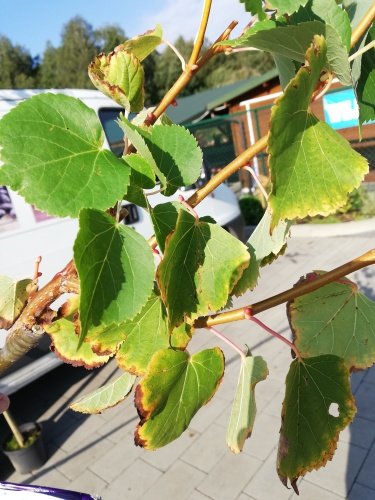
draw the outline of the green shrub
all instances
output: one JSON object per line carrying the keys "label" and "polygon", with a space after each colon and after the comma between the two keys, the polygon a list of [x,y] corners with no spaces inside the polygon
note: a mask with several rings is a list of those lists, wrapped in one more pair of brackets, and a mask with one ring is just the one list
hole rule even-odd
{"label": "green shrub", "polygon": [[264,210],[259,200],[254,196],[248,195],[250,196],[245,196],[239,199],[239,203],[241,211],[244,217],[246,225],[257,225],[261,219],[264,213]]}

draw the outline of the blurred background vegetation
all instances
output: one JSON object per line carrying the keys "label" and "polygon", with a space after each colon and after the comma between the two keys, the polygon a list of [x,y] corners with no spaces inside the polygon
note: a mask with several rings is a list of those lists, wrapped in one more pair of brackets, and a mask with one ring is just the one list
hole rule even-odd
{"label": "blurred background vegetation", "polygon": [[[27,48],[13,44],[7,37],[0,35],[0,88],[6,89],[35,88],[94,88],[87,75],[87,66],[96,54],[109,51],[128,38],[120,26],[110,25],[98,29],[94,28],[81,17],[75,17],[64,26],[61,36],[61,43],[57,48],[48,43],[43,53],[33,58]],[[271,55],[260,52],[243,52],[227,56],[221,54],[212,59],[210,63],[200,71],[181,95],[189,95],[205,89],[217,87],[266,72],[275,65]],[[144,60],[146,79],[146,105],[156,104],[181,73],[181,64],[170,48],[154,53]],[[174,44],[186,59],[190,54],[193,42],[180,37]]]}

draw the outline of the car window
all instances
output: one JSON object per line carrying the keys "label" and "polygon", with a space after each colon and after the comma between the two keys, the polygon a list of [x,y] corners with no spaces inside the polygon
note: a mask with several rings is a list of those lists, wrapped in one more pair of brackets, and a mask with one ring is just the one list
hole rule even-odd
{"label": "car window", "polygon": [[120,114],[124,112],[124,109],[116,108],[101,108],[98,112],[99,118],[101,122],[109,145],[111,150],[117,157],[121,157],[124,149],[124,140],[123,138],[124,134],[123,132],[116,122]]}

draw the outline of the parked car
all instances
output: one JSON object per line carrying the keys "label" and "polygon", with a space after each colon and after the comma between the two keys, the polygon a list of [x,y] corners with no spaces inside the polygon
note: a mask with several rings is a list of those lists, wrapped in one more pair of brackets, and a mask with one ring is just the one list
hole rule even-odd
{"label": "parked car", "polygon": [[[6,275],[16,279],[32,276],[34,257],[42,256],[41,270],[43,274],[41,282],[48,280],[72,258],[72,249],[78,228],[77,220],[67,218],[61,219],[48,216],[26,203],[22,197],[1,185],[0,190],[0,275]],[[0,118],[23,100],[43,92],[61,93],[80,99],[88,106],[96,111],[101,122],[105,133],[105,146],[120,156],[123,150],[123,133],[116,123],[122,108],[96,90],[60,90],[0,90]],[[235,194],[225,185],[221,185],[196,208],[199,215],[210,215],[222,226],[241,239],[243,235],[243,220]],[[52,353],[45,355],[45,347],[30,353],[28,357],[15,365],[10,374],[0,379],[0,391],[10,394],[50,370],[60,362]],[[129,214],[124,222],[146,237],[152,236],[153,228],[148,213],[137,205],[125,203]],[[184,189],[167,198],[159,193],[149,197],[152,205],[176,199],[181,194],[187,199],[194,191],[196,185]],[[208,170],[202,166],[201,178],[197,181],[198,185],[208,179]],[[7,334],[0,331],[0,348]],[[34,360],[32,364],[28,364],[29,358],[37,357],[44,354],[42,359]],[[19,369],[20,364],[27,365]]]}

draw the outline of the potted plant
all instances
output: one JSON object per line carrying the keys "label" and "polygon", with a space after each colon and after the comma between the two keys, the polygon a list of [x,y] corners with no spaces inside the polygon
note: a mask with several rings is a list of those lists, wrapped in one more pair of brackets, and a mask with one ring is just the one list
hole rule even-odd
{"label": "potted plant", "polygon": [[41,467],[45,462],[47,458],[46,450],[42,438],[42,430],[40,424],[36,423],[26,423],[18,426],[9,411],[4,411],[3,414],[9,426],[11,431],[2,443],[2,451],[9,459],[18,473],[26,474]]}

